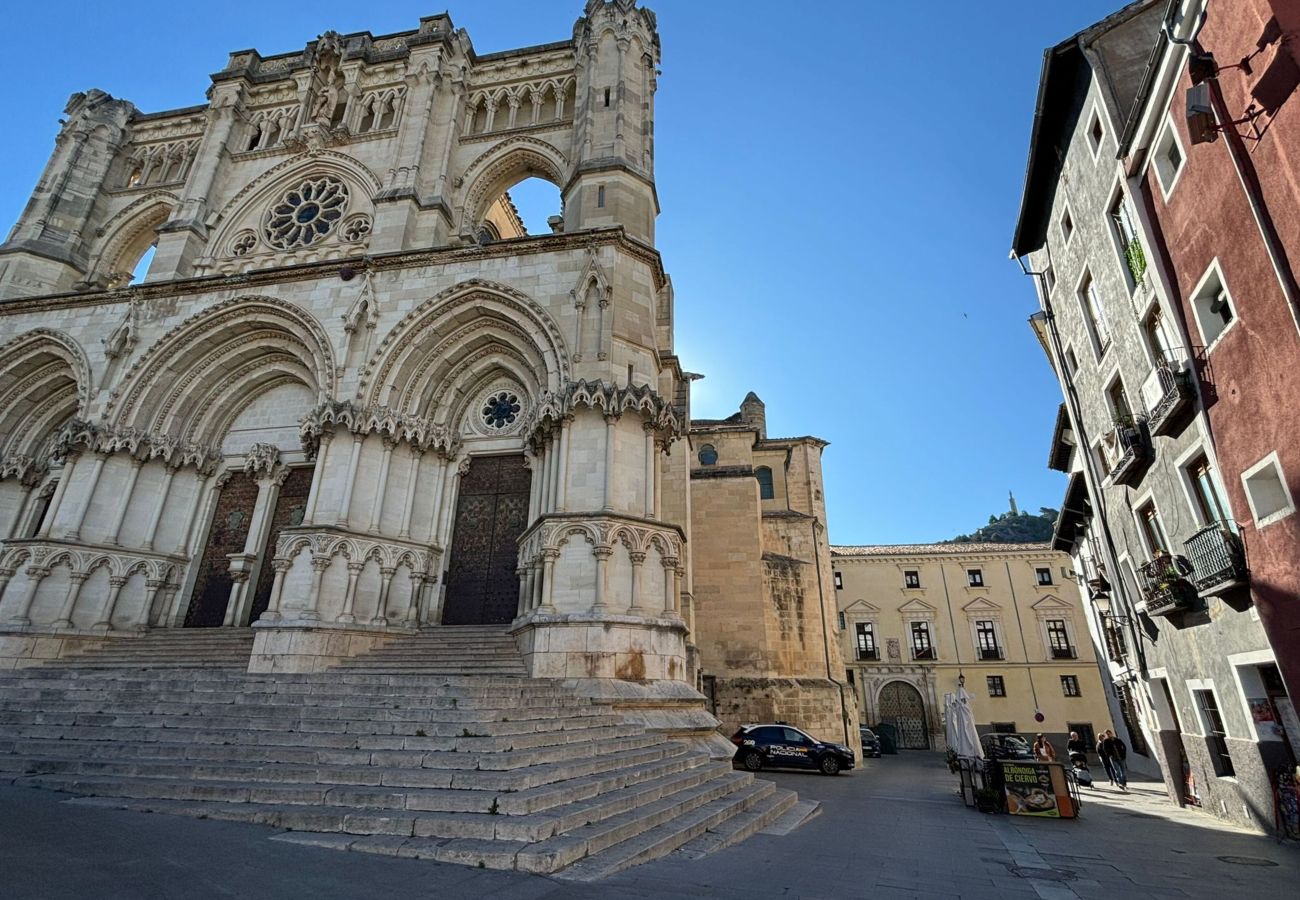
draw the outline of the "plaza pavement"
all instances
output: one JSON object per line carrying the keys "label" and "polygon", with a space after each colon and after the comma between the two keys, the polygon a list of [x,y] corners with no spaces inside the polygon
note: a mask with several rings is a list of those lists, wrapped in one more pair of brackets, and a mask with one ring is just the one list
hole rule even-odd
{"label": "plaza pavement", "polygon": [[1073,822],[990,816],[962,807],[940,754],[912,752],[867,762],[863,768],[836,778],[792,772],[763,774],[822,803],[822,813],[786,836],[761,835],[701,859],[666,858],[593,884],[325,849],[274,841],[275,830],[248,825],[126,812],[66,802],[64,795],[9,786],[0,787],[0,896],[10,900],[201,898],[429,898],[627,900],[635,898],[716,897],[728,900],[862,898],[1030,898],[1123,898],[1242,897],[1254,900],[1295,897],[1300,879],[1300,847],[1222,825],[1205,814],[1172,807],[1154,784],[1136,784],[1128,796],[1104,788],[1086,793],[1082,818]]}

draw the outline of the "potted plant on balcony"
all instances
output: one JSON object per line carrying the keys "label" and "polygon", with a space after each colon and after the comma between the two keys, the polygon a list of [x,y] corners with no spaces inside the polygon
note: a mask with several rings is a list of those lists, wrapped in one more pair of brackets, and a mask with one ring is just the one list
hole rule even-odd
{"label": "potted plant on balcony", "polygon": [[1191,572],[1191,566],[1185,559],[1173,556],[1163,549],[1157,549],[1152,560],[1143,566],[1144,574],[1148,581],[1151,599],[1156,606],[1175,606],[1179,607],[1191,605],[1197,598],[1197,589],[1185,576]]}

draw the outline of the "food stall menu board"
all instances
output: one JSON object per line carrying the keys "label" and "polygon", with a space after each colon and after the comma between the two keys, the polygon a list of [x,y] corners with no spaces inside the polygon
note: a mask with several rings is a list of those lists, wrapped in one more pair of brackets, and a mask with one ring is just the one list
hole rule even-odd
{"label": "food stall menu board", "polygon": [[1008,813],[1015,815],[1060,818],[1061,814],[1053,782],[1050,764],[1042,765],[1023,763],[1003,762],[1002,767],[1004,778]]}

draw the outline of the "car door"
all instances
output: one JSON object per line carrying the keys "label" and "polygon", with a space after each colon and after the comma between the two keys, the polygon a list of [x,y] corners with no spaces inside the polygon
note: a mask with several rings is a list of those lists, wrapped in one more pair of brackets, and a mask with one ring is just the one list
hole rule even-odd
{"label": "car door", "polygon": [[789,728],[782,728],[783,740],[781,745],[785,762],[784,764],[798,767],[811,768],[815,766],[815,762],[813,758],[813,742],[805,735],[797,730]]}

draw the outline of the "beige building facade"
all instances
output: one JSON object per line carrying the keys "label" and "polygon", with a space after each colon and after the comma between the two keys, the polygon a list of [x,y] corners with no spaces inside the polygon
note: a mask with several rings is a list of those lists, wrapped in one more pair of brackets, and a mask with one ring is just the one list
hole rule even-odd
{"label": "beige building facade", "polygon": [[892,724],[901,747],[944,749],[943,697],[964,679],[980,732],[1046,733],[1061,751],[1070,730],[1093,736],[1112,726],[1107,700],[1069,556],[1041,544],[948,543],[882,546],[835,546],[831,548],[841,645],[863,724]]}
{"label": "beige building facade", "polygon": [[[202,104],[150,113],[96,89],[71,96],[47,167],[0,255],[0,664],[27,665],[155,628],[252,628],[254,672],[314,672],[423,628],[490,623],[511,631],[530,676],[569,680],[600,696],[663,704],[655,725],[712,728],[700,705],[698,659],[754,677],[815,678],[843,671],[828,644],[829,596],[815,586],[830,575],[824,535],[803,524],[787,538],[753,473],[727,484],[695,479],[689,381],[673,349],[674,290],[655,245],[654,97],[660,51],[655,14],[629,0],[588,0],[568,40],[482,55],[444,13],[396,35],[326,33],[288,54],[232,53]],[[749,433],[750,449],[770,465],[799,515],[823,520],[817,441],[772,442]],[[525,235],[507,192],[529,176],[554,183],[564,204],[544,235]],[[808,689],[832,712],[815,716],[829,737],[845,730],[839,693],[819,682]],[[752,523],[743,553],[713,538],[732,514]],[[761,609],[773,581],[796,584],[775,593],[799,606],[792,618]],[[745,592],[720,591],[717,575],[744,556]],[[803,695],[789,682],[764,709],[776,717]],[[763,624],[757,636],[726,632],[739,612]],[[156,251],[141,283],[129,275],[151,247]]]}

